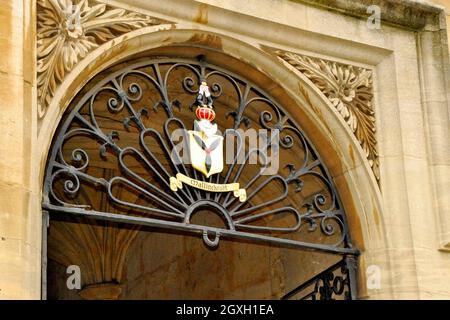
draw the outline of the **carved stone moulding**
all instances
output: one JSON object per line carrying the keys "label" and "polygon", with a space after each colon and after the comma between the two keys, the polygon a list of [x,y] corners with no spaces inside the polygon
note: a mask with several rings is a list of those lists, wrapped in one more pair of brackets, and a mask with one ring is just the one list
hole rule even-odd
{"label": "carved stone moulding", "polygon": [[122,9],[112,7],[89,0],[37,0],[37,72],[38,106],[38,118],[42,118],[58,86],[79,61],[83,59],[87,54],[102,44],[116,37],[133,30],[143,27],[162,24],[162,20]]}
{"label": "carved stone moulding", "polygon": [[343,118],[359,142],[371,167],[375,177],[379,182],[379,158],[377,148],[375,117],[373,102],[373,74],[372,70],[360,67],[340,63],[323,59],[280,50],[275,50],[275,54],[281,59],[293,67],[304,75],[323,93]]}

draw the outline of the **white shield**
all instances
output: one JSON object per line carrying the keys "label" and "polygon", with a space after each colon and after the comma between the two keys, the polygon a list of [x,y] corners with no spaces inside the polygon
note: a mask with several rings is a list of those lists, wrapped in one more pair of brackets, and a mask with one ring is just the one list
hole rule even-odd
{"label": "white shield", "polygon": [[222,172],[223,168],[223,137],[219,135],[212,135],[208,137],[201,132],[189,130],[188,132],[189,136],[189,146],[191,165],[197,170],[203,173],[207,177],[208,177],[216,173]]}

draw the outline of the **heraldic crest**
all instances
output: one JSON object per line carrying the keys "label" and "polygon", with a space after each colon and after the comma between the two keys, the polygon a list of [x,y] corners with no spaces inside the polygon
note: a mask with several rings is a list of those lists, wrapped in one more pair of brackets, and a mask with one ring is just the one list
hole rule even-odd
{"label": "heraldic crest", "polygon": [[[215,118],[215,113],[213,109],[211,95],[206,82],[202,82],[200,86],[198,95],[196,100],[197,106],[195,113],[198,120],[194,120],[194,130],[188,131],[189,137],[190,160],[193,167],[202,173],[208,178],[213,174],[222,172],[223,168],[223,137],[217,134],[217,124],[213,124],[212,122]],[[204,100],[206,100],[206,105]]]}
{"label": "heraldic crest", "polygon": [[[214,174],[218,174],[222,172],[224,167],[223,158],[223,136],[219,134],[217,124],[212,123],[216,116],[213,105],[213,101],[206,81],[201,81],[198,94],[195,103],[195,114],[198,120],[194,120],[194,130],[188,130],[188,136],[189,156],[192,167],[203,174],[207,179]],[[245,189],[239,189],[239,183],[221,184],[211,183],[194,179],[180,173],[170,179],[171,190],[176,191],[182,187],[182,182],[197,188],[208,191],[217,192],[228,192],[233,191],[234,196],[239,198],[240,202],[244,202],[247,198]]]}

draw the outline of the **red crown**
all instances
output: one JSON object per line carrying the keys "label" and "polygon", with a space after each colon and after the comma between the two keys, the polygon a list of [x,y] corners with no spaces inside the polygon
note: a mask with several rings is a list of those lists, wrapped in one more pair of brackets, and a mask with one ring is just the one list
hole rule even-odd
{"label": "red crown", "polygon": [[213,121],[215,117],[215,113],[213,109],[205,107],[197,107],[196,111],[195,111],[197,118],[201,120],[205,119],[206,120]]}

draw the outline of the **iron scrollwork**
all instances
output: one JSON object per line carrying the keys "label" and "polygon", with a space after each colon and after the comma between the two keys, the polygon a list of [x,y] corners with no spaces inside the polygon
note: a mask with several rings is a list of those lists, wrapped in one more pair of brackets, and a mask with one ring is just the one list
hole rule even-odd
{"label": "iron scrollwork", "polygon": [[356,290],[354,286],[355,281],[354,274],[356,267],[354,264],[352,259],[344,258],[342,260],[316,275],[287,294],[282,298],[285,300],[354,300],[356,297]]}
{"label": "iron scrollwork", "polygon": [[[138,224],[191,232],[200,234],[208,246],[216,246],[221,238],[228,237],[341,254],[353,254],[357,252],[350,244],[345,216],[332,182],[321,160],[306,136],[287,113],[262,90],[243,78],[204,61],[167,59],[140,61],[108,74],[92,85],[67,113],[56,137],[49,157],[45,185],[43,207],[48,210],[134,224]],[[179,146],[171,138],[174,128],[186,129],[190,112],[186,101],[195,101],[199,83],[204,80],[210,84],[211,96],[215,103],[225,105],[220,126],[224,134],[236,137],[236,155],[222,173],[205,178],[183,161],[175,150]],[[247,200],[241,203],[230,194],[210,192],[185,186],[177,192],[170,192],[169,177],[181,173],[203,181],[223,184],[237,182],[249,190]],[[194,210],[210,207],[225,218],[225,227],[221,228],[199,225],[189,220]],[[265,130],[270,133],[263,137],[264,148],[245,150],[245,138],[240,130],[250,127]],[[98,193],[111,204],[107,212],[99,210],[90,203],[82,203],[77,196],[87,187],[91,192]],[[270,168],[269,152],[274,154],[286,152],[287,156],[281,157],[280,170],[270,175],[263,174]],[[102,166],[114,167],[115,174],[106,178],[99,173]],[[279,143],[275,144],[271,133],[275,131],[279,132]],[[257,154],[257,164],[250,164],[250,158]],[[186,135],[180,139],[186,143]],[[270,187],[271,192],[262,191]],[[253,172],[256,165],[260,169]],[[308,238],[308,233],[316,236]]]}

